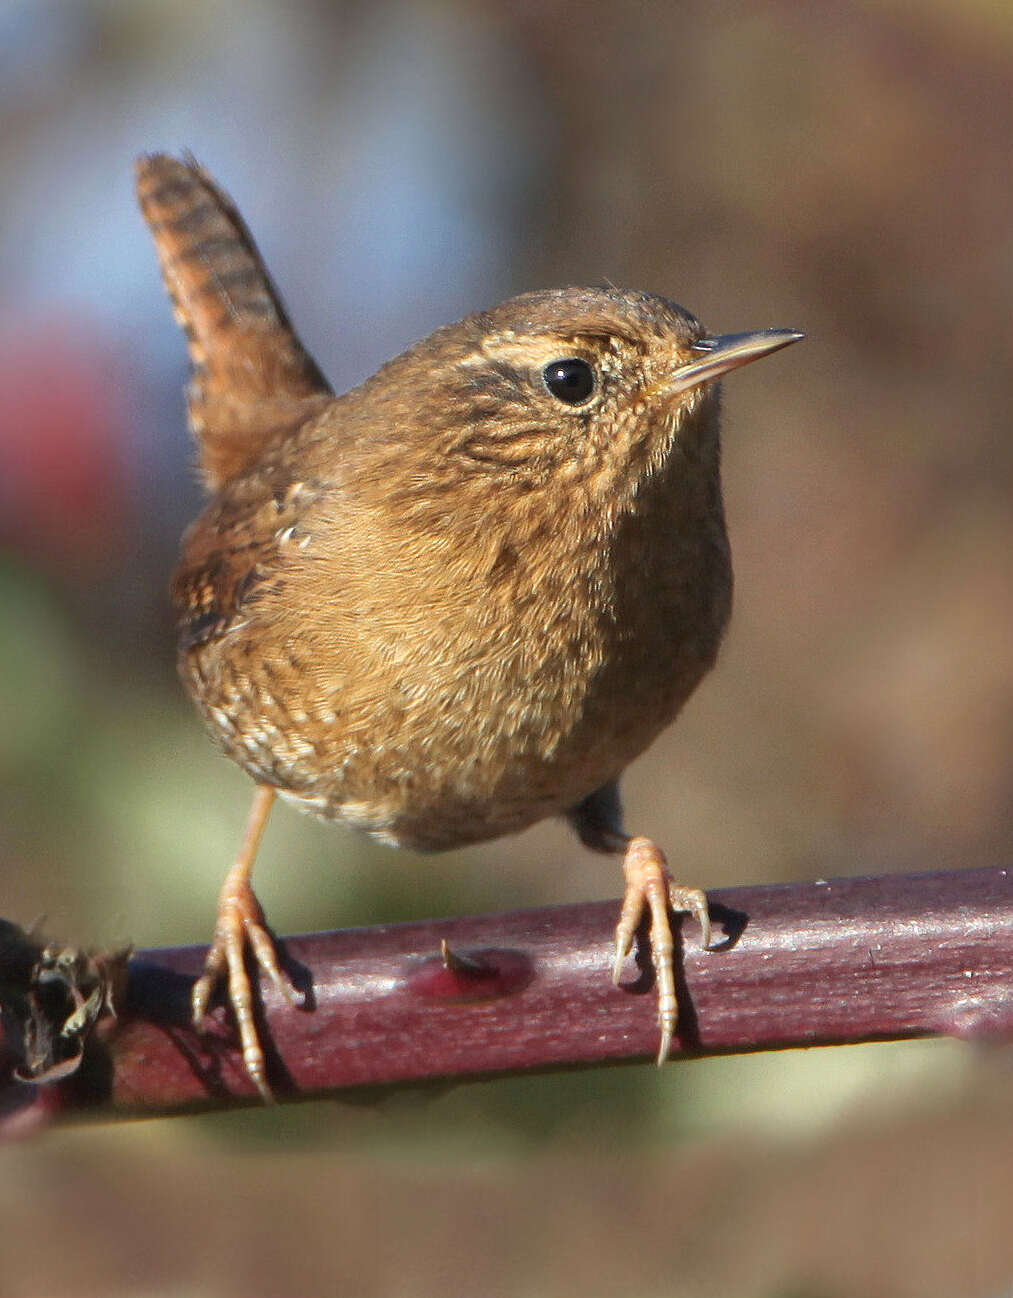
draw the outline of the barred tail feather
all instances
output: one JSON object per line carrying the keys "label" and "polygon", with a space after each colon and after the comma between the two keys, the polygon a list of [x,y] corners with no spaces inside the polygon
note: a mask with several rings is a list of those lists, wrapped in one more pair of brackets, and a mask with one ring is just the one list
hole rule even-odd
{"label": "barred tail feather", "polygon": [[188,395],[190,423],[201,448],[201,465],[210,487],[218,487],[254,463],[266,441],[304,422],[332,394],[329,385],[297,337],[253,239],[231,199],[190,155],[181,160],[162,153],[141,157],[136,167],[138,200],[152,233],[175,315],[186,336],[193,369]]}

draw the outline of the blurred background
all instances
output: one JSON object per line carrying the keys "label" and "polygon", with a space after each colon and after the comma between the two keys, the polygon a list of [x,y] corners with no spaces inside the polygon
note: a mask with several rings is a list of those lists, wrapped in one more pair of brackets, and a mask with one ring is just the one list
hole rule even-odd
{"label": "blurred background", "polygon": [[[132,194],[132,159],[145,150],[191,148],[239,202],[311,351],[340,391],[437,325],[527,288],[608,281],[675,297],[718,332],[786,325],[808,331],[804,345],[730,379],[725,394],[726,496],[737,577],[736,611],[721,662],[671,731],[626,776],[629,824],[663,842],[681,879],[703,886],[1010,863],[1013,814],[1013,10],[995,1],[826,3],[525,0],[299,0],[0,0],[0,914],[84,943],[178,944],[208,940],[219,883],[240,839],[252,787],[209,743],[177,684],[166,588],[181,530],[200,505],[183,413],[185,355]],[[0,1152],[1,1298],[53,1295],[531,1295],[734,1295],[738,1298],[996,1298],[1013,1293],[1013,1075],[1008,1054],[928,1041],[485,1083],[368,1106],[335,1103],[65,1132]],[[257,890],[280,933],[619,895],[616,862],[586,853],[559,824],[447,857],[416,859],[281,810],[262,849]]]}

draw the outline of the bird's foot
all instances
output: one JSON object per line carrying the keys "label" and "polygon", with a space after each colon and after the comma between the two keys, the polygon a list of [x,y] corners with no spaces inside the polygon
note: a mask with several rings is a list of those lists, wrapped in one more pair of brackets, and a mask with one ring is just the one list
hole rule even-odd
{"label": "bird's foot", "polygon": [[613,981],[619,984],[624,960],[631,951],[636,932],[646,907],[650,918],[650,947],[658,994],[658,1017],[661,1035],[657,1061],[660,1066],[668,1056],[679,1017],[674,966],[674,943],[668,909],[692,914],[700,924],[704,948],[710,947],[711,927],[706,896],[702,890],[676,885],[672,879],[663,853],[650,839],[638,836],[629,839],[623,863],[626,885],[616,936]]}
{"label": "bird's foot", "polygon": [[214,990],[220,981],[225,980],[238,1031],[246,1071],[264,1100],[271,1103],[273,1096],[267,1080],[266,1060],[255,1020],[252,984],[246,965],[247,946],[252,950],[257,966],[269,977],[279,993],[293,1006],[301,1003],[302,997],[290,979],[280,967],[274,938],[267,927],[265,916],[245,870],[238,866],[226,878],[221,890],[214,937],[206,958],[204,971],[192,990],[192,1015],[195,1028],[200,1032]]}

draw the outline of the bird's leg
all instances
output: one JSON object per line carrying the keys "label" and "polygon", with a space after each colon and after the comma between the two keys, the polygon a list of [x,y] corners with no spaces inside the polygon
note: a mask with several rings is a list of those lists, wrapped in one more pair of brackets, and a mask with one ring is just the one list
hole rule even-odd
{"label": "bird's leg", "polygon": [[657,1061],[659,1065],[667,1059],[679,1017],[674,965],[674,943],[668,910],[691,913],[700,924],[704,948],[710,947],[711,927],[706,896],[703,890],[677,885],[671,877],[664,854],[650,839],[642,836],[631,837],[624,832],[617,785],[612,783],[595,792],[570,812],[569,817],[584,843],[595,850],[623,854],[625,889],[616,934],[612,981],[619,984],[623,963],[631,951],[636,931],[644,914],[648,910],[651,954],[657,987],[660,1040]]}
{"label": "bird's leg", "polygon": [[637,836],[628,839],[623,864],[626,885],[616,935],[613,981],[618,985],[624,961],[632,948],[633,940],[645,907],[650,915],[650,947],[658,994],[658,1016],[661,1035],[657,1060],[659,1066],[668,1057],[678,1018],[678,1010],[674,966],[674,944],[668,910],[692,913],[701,926],[704,948],[710,946],[710,920],[706,896],[700,889],[676,885],[670,876],[664,854],[649,838]]}
{"label": "bird's leg", "polygon": [[266,1063],[254,1016],[252,987],[245,960],[247,944],[252,950],[257,964],[270,978],[281,995],[293,1005],[300,1001],[299,993],[279,966],[274,940],[267,927],[264,913],[252,888],[251,877],[257,852],[275,797],[275,789],[266,785],[258,785],[240,853],[224,881],[220,892],[214,937],[205,962],[204,971],[192,990],[192,1015],[195,1028],[200,1031],[214,988],[223,977],[227,979],[228,997],[235,1016],[246,1070],[263,1098],[269,1102],[273,1098],[267,1082]]}

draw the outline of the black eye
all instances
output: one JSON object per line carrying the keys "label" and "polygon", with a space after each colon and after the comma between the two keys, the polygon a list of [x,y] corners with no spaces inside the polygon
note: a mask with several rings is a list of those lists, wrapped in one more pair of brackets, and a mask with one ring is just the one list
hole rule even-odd
{"label": "black eye", "polygon": [[544,383],[550,394],[566,404],[574,406],[582,404],[593,394],[596,384],[594,369],[585,361],[578,358],[567,358],[552,362],[543,369],[542,375]]}

